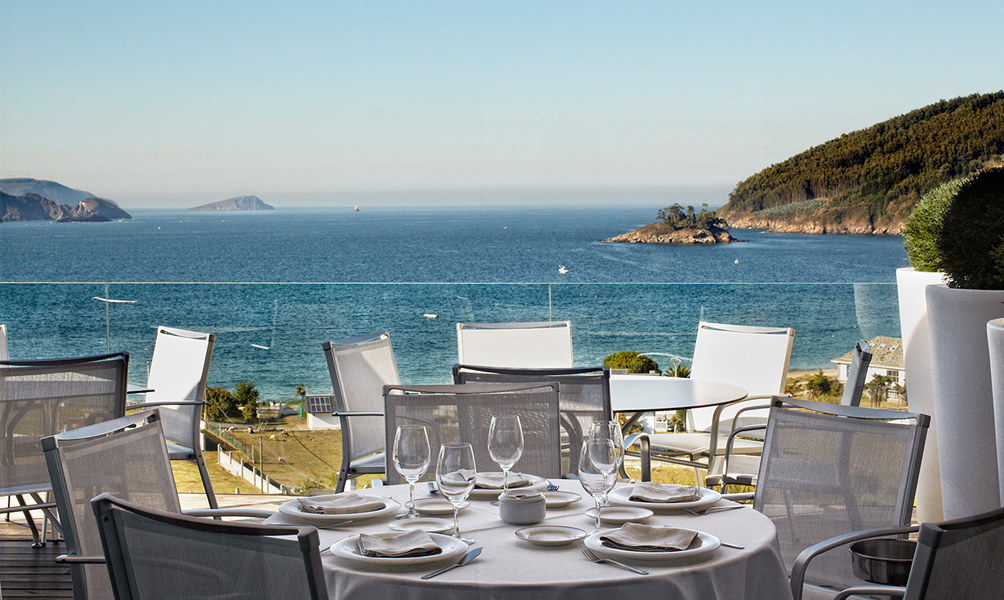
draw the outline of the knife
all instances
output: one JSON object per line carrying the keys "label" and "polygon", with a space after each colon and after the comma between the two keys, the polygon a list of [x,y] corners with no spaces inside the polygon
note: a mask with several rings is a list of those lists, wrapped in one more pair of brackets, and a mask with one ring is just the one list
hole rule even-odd
{"label": "knife", "polygon": [[479,547],[471,550],[458,562],[454,564],[433,572],[426,575],[422,576],[423,580],[432,578],[452,569],[458,567],[463,566],[469,563],[481,553],[482,549],[483,548]]}

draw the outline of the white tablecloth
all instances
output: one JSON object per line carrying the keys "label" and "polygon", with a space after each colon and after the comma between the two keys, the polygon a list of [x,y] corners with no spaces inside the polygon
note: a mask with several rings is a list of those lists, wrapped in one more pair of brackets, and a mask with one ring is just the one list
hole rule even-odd
{"label": "white tablecloth", "polygon": [[[483,553],[468,565],[423,582],[419,577],[456,559],[391,571],[326,554],[322,555],[330,598],[336,599],[399,600],[556,600],[624,598],[634,600],[665,599],[708,600],[712,599],[791,600],[788,582],[779,554],[775,528],[769,519],[747,507],[700,516],[683,513],[657,514],[645,522],[649,524],[665,524],[708,532],[725,541],[745,546],[743,550],[722,547],[701,556],[669,562],[636,561],[632,563],[651,573],[643,577],[612,565],[590,563],[581,555],[582,541],[556,548],[538,547],[514,537],[518,527],[500,520],[498,507],[483,500],[471,500],[471,506],[460,512],[461,531],[484,548]],[[582,514],[594,504],[576,481],[557,480],[560,489],[581,494],[584,499],[564,509],[549,509],[544,524],[568,525],[591,532],[595,521]],[[322,547],[359,532],[387,531],[389,518],[365,521],[337,530],[319,529]],[[359,493],[390,497],[404,504],[407,499],[407,485],[364,490]],[[291,523],[294,519],[278,513],[266,523]],[[430,497],[425,483],[416,486],[416,498]]]}

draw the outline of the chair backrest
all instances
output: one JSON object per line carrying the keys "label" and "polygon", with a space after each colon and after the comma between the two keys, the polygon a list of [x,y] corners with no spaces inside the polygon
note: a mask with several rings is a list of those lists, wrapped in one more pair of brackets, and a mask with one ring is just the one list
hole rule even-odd
{"label": "chair backrest", "polygon": [[7,336],[7,326],[4,324],[0,324],[0,361],[5,361],[9,359]]}
{"label": "chair backrest", "polygon": [[[155,390],[146,394],[145,402],[204,402],[209,369],[216,335],[159,326],[147,382],[148,388]],[[184,405],[178,406],[160,405],[161,421],[166,439],[193,449],[199,442],[199,426],[203,405]]]}
{"label": "chair backrest", "polygon": [[918,536],[918,544],[905,593],[904,600],[949,600],[959,598],[970,600],[996,600],[1004,597],[1004,571],[1000,568],[1004,560],[1004,508],[971,517],[943,522],[922,524]]}
{"label": "chair backrest", "polygon": [[[866,529],[896,527],[910,524],[920,464],[930,419],[928,415],[822,403],[775,396],[770,402],[771,407],[754,498],[754,508],[769,517],[775,524],[783,561],[789,573],[798,554],[807,547],[837,535]],[[839,590],[861,583],[853,576],[847,551],[840,549],[819,555],[809,566],[805,582],[820,585],[835,585]]]}
{"label": "chair backrest", "polygon": [[571,321],[554,322],[512,323],[457,323],[458,363],[468,365],[517,368],[571,368],[573,364]]}
{"label": "chair backrest", "polygon": [[0,373],[0,496],[50,490],[49,477],[39,443],[43,437],[122,416],[125,412],[129,354],[116,354],[77,358],[5,362]]}
{"label": "chair backrest", "polygon": [[[102,552],[101,540],[90,504],[91,499],[104,492],[157,509],[180,513],[181,509],[159,416],[156,411],[144,411],[42,439],[42,445],[68,553],[81,556],[100,556]],[[107,568],[100,564],[71,564],[75,599],[112,597]]]}
{"label": "chair backrest", "polygon": [[452,372],[454,384],[479,383],[518,383],[557,382],[559,386],[559,403],[562,432],[562,473],[577,473],[579,449],[593,422],[613,420],[610,396],[610,367],[559,369],[513,369],[454,365]]}
{"label": "chair backrest", "polygon": [[[448,442],[472,443],[477,469],[481,472],[502,470],[490,459],[487,444],[491,418],[496,415],[519,415],[524,437],[523,455],[512,470],[542,477],[561,477],[558,383],[524,384],[481,384],[430,386],[384,386],[386,447],[392,448],[397,426],[407,423],[420,423],[426,425],[430,441],[432,462],[423,480],[435,480],[435,463],[441,444]],[[387,483],[394,484],[404,481],[393,466],[392,457],[388,451],[386,462]]]}
{"label": "chair backrest", "polygon": [[[790,328],[746,326],[700,322],[698,330],[690,377],[694,379],[711,380],[737,385],[746,389],[750,397],[779,395],[784,393],[795,330]],[[710,428],[715,409],[711,407],[688,411],[689,429],[703,431]],[[731,418],[733,411],[726,409],[721,418]]]}
{"label": "chair backrest", "polygon": [[[401,383],[388,332],[372,334],[322,343],[335,396],[336,410],[350,412],[383,411],[383,386]],[[340,418],[343,451],[352,460],[382,451],[384,447],[384,426],[379,418]]]}
{"label": "chair backrest", "polygon": [[318,530],[311,526],[275,526],[217,521],[184,516],[146,507],[102,493],[92,500],[93,518],[97,521],[116,600],[144,600],[240,598],[246,600],[285,598],[320,600],[328,597],[320,555]]}
{"label": "chair backrest", "polygon": [[872,356],[868,343],[862,339],[858,339],[853,352],[852,360],[847,372],[847,378],[841,400],[841,404],[847,406],[859,406],[864,389],[868,370]]}

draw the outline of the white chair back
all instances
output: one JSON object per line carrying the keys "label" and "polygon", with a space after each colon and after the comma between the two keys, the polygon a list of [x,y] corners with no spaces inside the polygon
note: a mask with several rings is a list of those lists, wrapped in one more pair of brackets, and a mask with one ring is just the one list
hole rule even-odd
{"label": "white chair back", "polygon": [[[200,402],[204,400],[215,335],[159,326],[147,383],[148,387],[155,390],[146,394],[145,403],[166,402]],[[165,404],[159,407],[166,437],[170,441],[192,448],[198,444],[197,435],[198,428],[192,426],[193,420],[197,423],[201,416],[202,407],[189,405],[174,406]]]}
{"label": "white chair back", "polygon": [[[697,337],[690,378],[717,381],[737,385],[746,389],[749,397],[782,395],[784,391],[795,331],[790,328],[743,326],[700,322]],[[688,417],[691,421],[688,425],[691,430],[704,431],[710,428],[714,411],[713,407],[690,410]],[[723,413],[723,420],[731,417],[727,408]]]}
{"label": "white chair back", "polygon": [[457,323],[458,363],[465,365],[513,368],[571,368],[573,364],[571,329],[570,321],[554,322],[516,323]]}

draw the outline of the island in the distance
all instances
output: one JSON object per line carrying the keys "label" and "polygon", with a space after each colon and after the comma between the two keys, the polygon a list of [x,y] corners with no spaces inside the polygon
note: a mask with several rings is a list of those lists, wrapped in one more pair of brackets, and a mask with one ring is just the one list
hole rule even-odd
{"label": "island in the distance", "polygon": [[273,206],[265,203],[259,198],[253,195],[249,195],[233,198],[188,209],[194,211],[227,211],[268,210],[275,210]]}
{"label": "island in the distance", "polygon": [[617,236],[600,241],[605,242],[628,243],[673,244],[708,244],[729,243],[739,241],[728,232],[728,224],[722,219],[716,216],[714,211],[707,211],[705,204],[698,214],[691,205],[685,208],[678,204],[659,210],[657,215],[658,221]]}
{"label": "island in the distance", "polygon": [[21,221],[96,222],[104,222],[121,219],[132,219],[131,215],[122,209],[113,201],[99,198],[88,192],[69,188],[56,182],[29,178],[0,179],[0,222]]}

